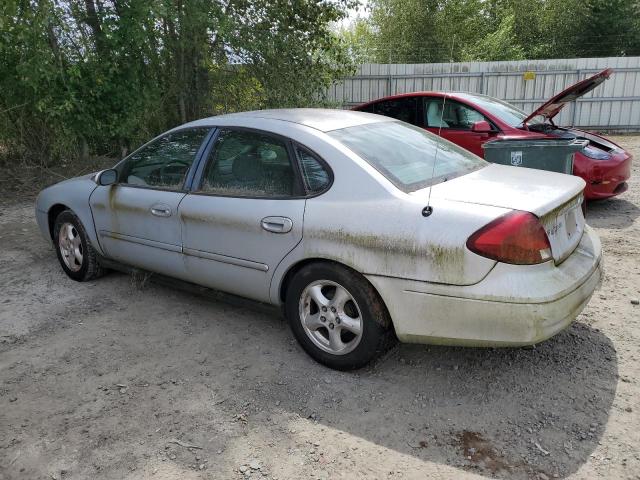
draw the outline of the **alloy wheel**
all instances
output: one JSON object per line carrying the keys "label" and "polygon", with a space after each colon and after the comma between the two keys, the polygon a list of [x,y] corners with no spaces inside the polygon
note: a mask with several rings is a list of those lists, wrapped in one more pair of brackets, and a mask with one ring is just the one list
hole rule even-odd
{"label": "alloy wheel", "polygon": [[81,238],[79,232],[73,224],[67,222],[61,226],[58,237],[58,246],[63,260],[65,264],[71,271],[75,272],[79,271],[82,266],[83,258],[83,247]]}
{"label": "alloy wheel", "polygon": [[358,345],[362,337],[363,323],[361,311],[354,298],[344,286],[329,280],[317,280],[308,285],[301,294],[299,304],[299,317],[305,332],[315,345],[324,351],[334,355],[344,355],[354,350]]}

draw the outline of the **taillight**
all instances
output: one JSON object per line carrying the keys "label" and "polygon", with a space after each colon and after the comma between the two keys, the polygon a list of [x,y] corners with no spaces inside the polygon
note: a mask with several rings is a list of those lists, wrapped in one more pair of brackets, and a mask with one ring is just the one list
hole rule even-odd
{"label": "taillight", "polygon": [[475,232],[467,241],[467,248],[479,255],[505,263],[525,265],[542,263],[552,258],[550,245],[548,237],[538,217],[528,212],[515,211],[498,218]]}

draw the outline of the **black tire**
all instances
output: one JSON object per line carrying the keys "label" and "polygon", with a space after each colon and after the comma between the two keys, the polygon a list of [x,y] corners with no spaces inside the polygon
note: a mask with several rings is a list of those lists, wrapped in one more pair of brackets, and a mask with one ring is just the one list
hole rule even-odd
{"label": "black tire", "polygon": [[[72,279],[76,281],[88,281],[98,278],[104,274],[105,270],[100,264],[98,258],[98,254],[91,244],[84,228],[78,217],[70,210],[65,210],[56,217],[53,230],[53,242],[59,262],[66,274]],[[82,255],[82,261],[80,264],[74,259],[74,265],[79,268],[76,270],[71,269],[65,262],[60,244],[60,236],[62,227],[66,224],[72,224],[74,233],[76,232],[80,241],[80,247]]]}
{"label": "black tire", "polygon": [[[321,262],[308,265],[296,273],[288,285],[285,300],[285,312],[290,326],[295,337],[306,352],[319,363],[336,370],[349,370],[361,368],[386,351],[396,341],[390,316],[382,300],[371,284],[359,273],[337,264]],[[334,282],[346,290],[353,299],[360,312],[361,337],[356,347],[347,353],[335,354],[324,350],[313,342],[303,325],[300,310],[301,299],[309,285],[323,281]],[[322,329],[318,332],[326,332],[328,338],[328,328]]]}

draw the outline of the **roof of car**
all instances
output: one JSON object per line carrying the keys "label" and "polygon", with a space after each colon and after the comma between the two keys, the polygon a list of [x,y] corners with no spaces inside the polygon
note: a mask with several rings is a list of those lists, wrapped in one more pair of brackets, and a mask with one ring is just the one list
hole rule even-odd
{"label": "roof of car", "polygon": [[180,127],[215,126],[242,126],[242,120],[254,119],[279,120],[304,125],[325,132],[359,125],[389,121],[394,119],[368,113],[336,109],[306,108],[259,110],[214,116],[194,121]]}

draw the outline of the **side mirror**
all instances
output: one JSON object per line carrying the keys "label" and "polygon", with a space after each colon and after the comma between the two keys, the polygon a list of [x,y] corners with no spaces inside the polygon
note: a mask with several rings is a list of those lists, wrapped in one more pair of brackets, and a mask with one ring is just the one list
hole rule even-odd
{"label": "side mirror", "polygon": [[494,132],[494,130],[490,124],[486,121],[482,120],[483,121],[478,121],[473,123],[471,129],[472,132],[479,133],[490,133]]}
{"label": "side mirror", "polygon": [[98,172],[95,177],[95,182],[99,185],[103,186],[107,186],[116,183],[118,175],[118,172],[114,169],[109,169]]}

